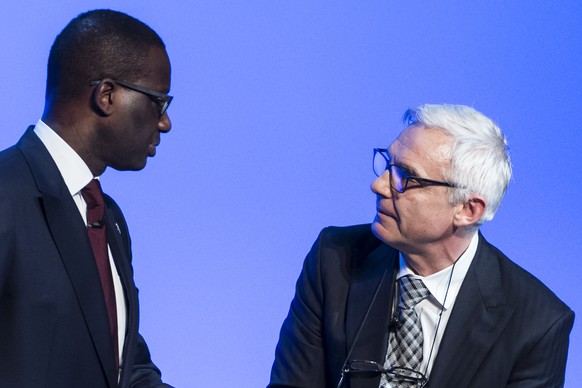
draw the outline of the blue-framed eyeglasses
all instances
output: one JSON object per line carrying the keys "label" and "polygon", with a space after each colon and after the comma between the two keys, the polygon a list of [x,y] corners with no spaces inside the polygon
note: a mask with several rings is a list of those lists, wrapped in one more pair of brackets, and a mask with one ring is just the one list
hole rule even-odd
{"label": "blue-framed eyeglasses", "polygon": [[408,173],[401,167],[392,163],[387,149],[378,148],[374,148],[373,161],[373,170],[376,176],[380,177],[386,170],[389,170],[391,187],[399,193],[404,193],[408,187],[410,180],[424,183],[434,185],[444,186],[453,188],[458,187],[453,184],[446,182],[429,179],[411,175]]}

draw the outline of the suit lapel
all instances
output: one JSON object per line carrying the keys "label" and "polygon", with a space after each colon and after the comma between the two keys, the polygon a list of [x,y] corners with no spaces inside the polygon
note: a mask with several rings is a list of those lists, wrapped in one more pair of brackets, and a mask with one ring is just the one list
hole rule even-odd
{"label": "suit lapel", "polygon": [[428,387],[437,387],[468,386],[488,351],[502,332],[514,311],[515,307],[504,304],[505,297],[502,292],[500,268],[490,246],[480,234],[479,247],[458,294],[430,375]]}
{"label": "suit lapel", "polygon": [[[388,328],[393,297],[393,285],[397,270],[398,252],[386,245],[382,244],[363,261],[356,261],[352,264],[350,285],[346,315],[346,334],[348,351],[352,348],[348,360],[371,360],[383,364],[387,347],[388,335]],[[372,387],[377,388],[379,383],[379,375],[372,378],[354,375],[349,378],[352,385],[360,387]]]}
{"label": "suit lapel", "polygon": [[[118,274],[119,274],[126,298],[126,299],[130,299],[130,292],[133,288],[131,269],[128,264],[129,260],[126,253],[122,239],[121,230],[110,208],[107,206],[105,216],[107,231],[107,240],[112,253]],[[133,315],[132,306],[128,304],[127,308],[128,310],[128,316]]]}
{"label": "suit lapel", "polygon": [[17,145],[26,158],[41,194],[40,201],[45,213],[47,223],[50,230],[64,266],[76,295],[77,300],[101,363],[102,368],[107,376],[110,386],[116,386],[116,380],[114,368],[113,349],[108,325],[106,308],[101,288],[98,272],[84,224],[77,208],[51,156],[30,127]]}
{"label": "suit lapel", "polygon": [[125,386],[124,381],[129,381],[129,374],[133,366],[130,362],[134,359],[134,353],[135,347],[131,344],[135,344],[137,340],[136,336],[137,330],[132,328],[137,328],[138,322],[138,303],[130,265],[129,253],[125,247],[123,238],[128,239],[128,236],[123,236],[122,233],[127,233],[124,222],[120,228],[119,220],[115,217],[110,205],[112,200],[106,196],[106,201],[107,205],[105,218],[107,227],[107,235],[108,241],[123,288],[126,301],[127,317],[126,335],[124,343],[123,356],[122,372],[120,380],[120,386]]}

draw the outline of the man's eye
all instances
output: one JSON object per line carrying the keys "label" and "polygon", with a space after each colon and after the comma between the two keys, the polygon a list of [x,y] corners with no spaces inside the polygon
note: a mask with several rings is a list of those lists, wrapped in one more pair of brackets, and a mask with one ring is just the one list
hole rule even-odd
{"label": "man's eye", "polygon": [[409,187],[412,183],[412,185],[417,186],[423,186],[424,183],[421,181],[419,181],[412,177],[410,177],[409,180]]}

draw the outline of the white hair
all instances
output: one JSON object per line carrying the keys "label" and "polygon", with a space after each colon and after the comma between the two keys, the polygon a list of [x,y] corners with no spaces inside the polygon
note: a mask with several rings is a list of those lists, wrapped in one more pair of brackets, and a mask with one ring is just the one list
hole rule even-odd
{"label": "white hair", "polygon": [[492,219],[497,210],[506,191],[512,173],[512,169],[506,139],[498,126],[490,119],[481,113],[470,107],[461,105],[440,105],[426,104],[417,108],[407,110],[404,115],[404,120],[410,125],[414,124],[439,129],[452,136],[454,140],[451,151],[451,167],[449,171],[442,171],[446,180],[457,187],[450,190],[450,196],[449,201],[454,204],[469,201],[471,193],[483,196],[486,201],[486,208],[484,213],[477,223],[477,226]]}

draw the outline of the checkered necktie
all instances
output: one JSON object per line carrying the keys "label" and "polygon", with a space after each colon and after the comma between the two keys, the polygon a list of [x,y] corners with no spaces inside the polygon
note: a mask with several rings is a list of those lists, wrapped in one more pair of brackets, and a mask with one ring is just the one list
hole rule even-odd
{"label": "checkered necktie", "polygon": [[[399,314],[398,324],[396,328],[390,330],[390,342],[386,358],[385,369],[396,367],[406,367],[418,371],[422,360],[423,335],[418,316],[414,310],[415,306],[429,295],[429,291],[420,279],[415,279],[409,275],[400,278],[399,283]],[[414,386],[407,383],[402,383],[385,381],[387,376],[383,375],[380,386],[381,388],[388,387],[409,387]]]}

